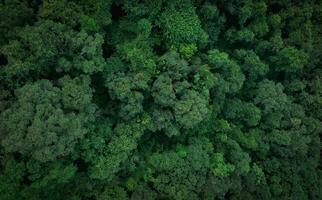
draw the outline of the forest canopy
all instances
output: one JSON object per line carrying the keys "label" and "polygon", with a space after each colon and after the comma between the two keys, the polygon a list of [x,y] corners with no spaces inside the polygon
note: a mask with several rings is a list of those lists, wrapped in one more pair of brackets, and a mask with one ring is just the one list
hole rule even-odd
{"label": "forest canopy", "polygon": [[214,199],[249,200],[322,200],[322,195],[322,14],[322,0],[90,0],[0,0],[0,200],[181,200]]}

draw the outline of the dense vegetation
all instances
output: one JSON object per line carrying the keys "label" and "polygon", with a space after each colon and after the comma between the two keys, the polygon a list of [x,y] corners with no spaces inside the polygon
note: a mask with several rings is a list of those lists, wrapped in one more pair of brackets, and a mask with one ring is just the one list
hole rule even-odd
{"label": "dense vegetation", "polygon": [[127,199],[138,200],[167,199],[184,200],[206,199],[279,200],[283,199],[322,200],[322,163],[321,159],[322,107],[322,0],[65,0],[0,0],[0,200],[123,200]]}

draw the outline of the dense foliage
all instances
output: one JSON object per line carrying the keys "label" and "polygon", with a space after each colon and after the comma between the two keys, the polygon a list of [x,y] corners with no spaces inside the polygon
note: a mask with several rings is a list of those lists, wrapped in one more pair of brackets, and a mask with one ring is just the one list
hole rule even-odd
{"label": "dense foliage", "polygon": [[322,0],[314,0],[92,0],[1,0],[0,8],[0,200],[7,200],[100,200],[205,199],[209,200],[220,199],[278,200],[283,199],[322,200],[322,162],[321,158],[322,114]]}

